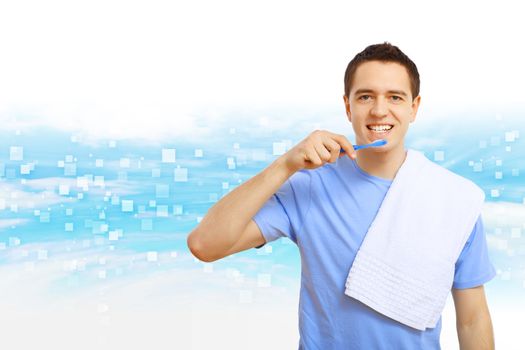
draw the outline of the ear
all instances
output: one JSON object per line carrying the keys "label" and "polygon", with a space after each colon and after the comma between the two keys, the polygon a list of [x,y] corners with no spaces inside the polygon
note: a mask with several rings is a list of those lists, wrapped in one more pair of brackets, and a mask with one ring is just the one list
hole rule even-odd
{"label": "ear", "polygon": [[349,101],[348,97],[345,95],[343,95],[343,96],[347,117],[351,123],[351,113]]}
{"label": "ear", "polygon": [[417,112],[420,104],[421,98],[421,96],[419,95],[413,100],[411,108],[411,122],[414,122],[416,118]]}

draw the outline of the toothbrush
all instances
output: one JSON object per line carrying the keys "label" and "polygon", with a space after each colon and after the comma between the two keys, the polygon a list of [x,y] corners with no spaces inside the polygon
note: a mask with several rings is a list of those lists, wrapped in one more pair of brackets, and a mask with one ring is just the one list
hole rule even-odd
{"label": "toothbrush", "polygon": [[[359,145],[353,145],[354,150],[357,150],[370,147],[377,147],[385,145],[387,142],[387,140],[385,139],[379,139],[381,140],[377,140],[369,144]],[[342,148],[340,152],[344,153],[345,152]]]}

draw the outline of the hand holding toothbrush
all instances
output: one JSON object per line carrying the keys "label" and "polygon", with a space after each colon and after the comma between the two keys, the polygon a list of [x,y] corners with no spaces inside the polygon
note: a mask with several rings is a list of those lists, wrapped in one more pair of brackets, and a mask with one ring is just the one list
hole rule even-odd
{"label": "hand holding toothbrush", "polygon": [[346,154],[351,158],[355,159],[356,155],[355,151],[363,148],[381,145],[385,143],[378,142],[384,140],[379,140],[367,145],[358,145],[354,146],[344,135],[336,134],[328,131],[320,130],[316,130],[310,134],[287,152],[281,156],[287,169],[293,173],[302,169],[314,169],[322,166],[329,162],[334,163],[340,157]]}

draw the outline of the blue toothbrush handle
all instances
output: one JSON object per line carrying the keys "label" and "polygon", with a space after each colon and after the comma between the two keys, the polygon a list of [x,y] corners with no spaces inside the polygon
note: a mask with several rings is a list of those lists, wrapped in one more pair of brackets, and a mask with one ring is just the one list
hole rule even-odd
{"label": "blue toothbrush handle", "polygon": [[[357,150],[370,147],[382,146],[382,145],[386,144],[386,140],[378,140],[369,144],[357,145],[353,145],[354,150]],[[345,153],[345,150],[341,148],[340,153]]]}
{"label": "blue toothbrush handle", "polygon": [[[364,148],[365,145],[353,145],[354,150],[358,150],[362,148]],[[345,153],[345,150],[342,148],[341,147],[340,153]]]}
{"label": "blue toothbrush handle", "polygon": [[[367,144],[369,145],[353,145],[354,150],[358,150],[364,148],[371,147],[375,146],[373,145]],[[341,148],[340,153],[345,153],[345,150]]]}

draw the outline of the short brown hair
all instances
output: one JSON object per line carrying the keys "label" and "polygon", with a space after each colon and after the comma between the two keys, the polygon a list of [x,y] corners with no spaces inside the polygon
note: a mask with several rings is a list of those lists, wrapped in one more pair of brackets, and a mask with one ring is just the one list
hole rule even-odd
{"label": "short brown hair", "polygon": [[385,43],[370,45],[361,52],[356,55],[349,63],[345,71],[344,82],[345,95],[349,97],[354,75],[359,65],[365,62],[371,61],[394,62],[401,64],[406,68],[409,78],[411,87],[412,99],[414,99],[419,95],[420,83],[419,74],[416,66],[412,60],[407,56],[397,47],[385,41]]}

